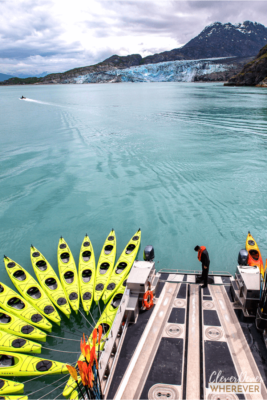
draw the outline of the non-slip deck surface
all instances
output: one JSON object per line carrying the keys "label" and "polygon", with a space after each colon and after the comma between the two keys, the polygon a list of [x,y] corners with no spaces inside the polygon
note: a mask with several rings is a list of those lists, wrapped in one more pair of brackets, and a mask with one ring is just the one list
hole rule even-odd
{"label": "non-slip deck surface", "polygon": [[181,385],[182,381],[182,374],[183,352],[183,339],[175,338],[167,338],[165,337],[161,339],[158,350],[143,389],[140,399],[148,399],[148,393],[150,388],[154,385],[158,383],[173,385]]}

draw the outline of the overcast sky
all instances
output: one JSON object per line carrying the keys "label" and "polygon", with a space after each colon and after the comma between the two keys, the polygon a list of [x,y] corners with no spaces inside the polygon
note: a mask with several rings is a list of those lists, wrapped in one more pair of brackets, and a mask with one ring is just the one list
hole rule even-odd
{"label": "overcast sky", "polygon": [[94,64],[103,60],[114,54],[123,55],[138,53],[144,56],[179,47],[198,34],[207,25],[216,21],[234,23],[249,20],[267,25],[267,1],[182,1],[156,0],[146,1],[136,0],[128,1],[64,0],[0,0],[0,72],[15,75],[19,73],[29,73],[33,75],[44,72],[62,72],[75,67]]}

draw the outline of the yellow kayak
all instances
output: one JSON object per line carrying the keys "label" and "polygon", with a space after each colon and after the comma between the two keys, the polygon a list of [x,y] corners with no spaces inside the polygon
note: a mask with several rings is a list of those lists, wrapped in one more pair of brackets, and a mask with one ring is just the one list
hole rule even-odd
{"label": "yellow kayak", "polygon": [[51,332],[52,326],[50,322],[46,320],[46,319],[42,314],[38,313],[36,309],[22,297],[4,284],[0,282],[0,306],[6,310],[6,311],[18,316],[19,318],[24,320],[38,327],[39,328],[44,329]]}
{"label": "yellow kayak", "polygon": [[0,330],[8,333],[13,334],[30,339],[37,340],[45,342],[47,337],[46,333],[20,319],[20,318],[15,315],[11,314],[0,308]]}
{"label": "yellow kayak", "polygon": [[68,373],[68,369],[64,363],[54,361],[28,355],[4,351],[0,351],[0,376],[32,376],[36,375],[61,374]]}
{"label": "yellow kayak", "polygon": [[57,275],[51,266],[46,259],[36,248],[32,246],[31,249],[31,260],[34,271],[41,286],[47,295],[54,304],[69,318],[71,313],[70,307],[63,289],[59,279]]}
{"label": "yellow kayak", "polygon": [[28,400],[28,396],[18,395],[3,395],[5,396],[1,396],[0,399],[3,400]]}
{"label": "yellow kayak", "polygon": [[61,318],[59,317],[58,313],[52,304],[50,300],[43,290],[37,282],[25,269],[15,262],[9,258],[5,256],[4,259],[4,263],[11,280],[16,288],[23,297],[41,313],[48,318],[59,325],[60,325]]}
{"label": "yellow kayak", "polygon": [[[96,329],[102,323],[103,332],[101,341],[100,350],[104,349],[105,341],[109,335],[110,331],[116,315],[119,308],[122,297],[126,287],[126,280],[124,280],[116,292],[112,297],[102,314],[100,318],[95,327]],[[63,394],[64,397],[69,397],[72,391],[76,388],[77,384],[72,377],[70,377],[64,389]],[[89,340],[91,346],[93,345],[92,340],[92,335],[91,333]],[[79,358],[80,361],[85,361],[82,353]],[[96,345],[96,349],[98,352],[98,342]]]}
{"label": "yellow kayak", "polygon": [[74,390],[71,394],[69,398],[71,400],[79,400],[79,395],[78,391]]}
{"label": "yellow kayak", "polygon": [[22,394],[24,391],[24,384],[8,380],[4,379],[0,379],[0,397],[1,395],[10,394],[8,393],[13,394],[17,393],[18,394]]}
{"label": "yellow kayak", "polygon": [[116,238],[115,231],[112,229],[105,241],[99,259],[97,266],[95,281],[94,299],[97,304],[103,294],[104,289],[107,282],[113,270],[115,262],[116,256]]}
{"label": "yellow kayak", "polygon": [[58,266],[60,279],[64,290],[70,304],[73,310],[78,314],[80,297],[79,290],[79,284],[77,271],[74,259],[69,247],[64,239],[61,237],[59,241],[57,254],[58,258]]}
{"label": "yellow kayak", "polygon": [[23,352],[30,353],[41,353],[41,345],[37,343],[28,340],[6,332],[2,331],[0,331],[0,350],[3,350],[17,352],[25,353]]}
{"label": "yellow kayak", "polygon": [[86,235],[83,241],[80,252],[79,261],[79,267],[78,271],[79,281],[79,287],[84,311],[88,314],[94,297],[95,273],[95,259],[93,247],[91,242],[88,236]]}
{"label": "yellow kayak", "polygon": [[141,240],[141,230],[139,229],[128,243],[117,262],[115,267],[104,289],[104,293],[102,299],[106,304],[111,297],[116,291],[118,287],[125,279],[125,278],[129,273],[136,257],[140,246]]}

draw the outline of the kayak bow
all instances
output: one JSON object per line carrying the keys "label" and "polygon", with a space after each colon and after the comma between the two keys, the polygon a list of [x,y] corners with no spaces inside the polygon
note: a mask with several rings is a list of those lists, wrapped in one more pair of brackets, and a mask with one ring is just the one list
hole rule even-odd
{"label": "kayak bow", "polygon": [[16,394],[14,393],[21,394],[24,392],[24,384],[8,380],[4,379],[0,379],[0,395],[11,394]]}

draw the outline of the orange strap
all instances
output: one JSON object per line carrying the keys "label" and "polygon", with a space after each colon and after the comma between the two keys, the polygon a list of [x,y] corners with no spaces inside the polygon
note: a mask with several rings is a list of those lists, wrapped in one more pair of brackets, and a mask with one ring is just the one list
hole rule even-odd
{"label": "orange strap", "polygon": [[206,247],[204,246],[200,246],[200,249],[198,251],[198,260],[201,261],[201,257],[204,250],[206,250]]}
{"label": "orange strap", "polygon": [[143,307],[147,309],[148,310],[154,305],[153,300],[153,292],[150,290],[149,290],[144,294],[143,299]]}

